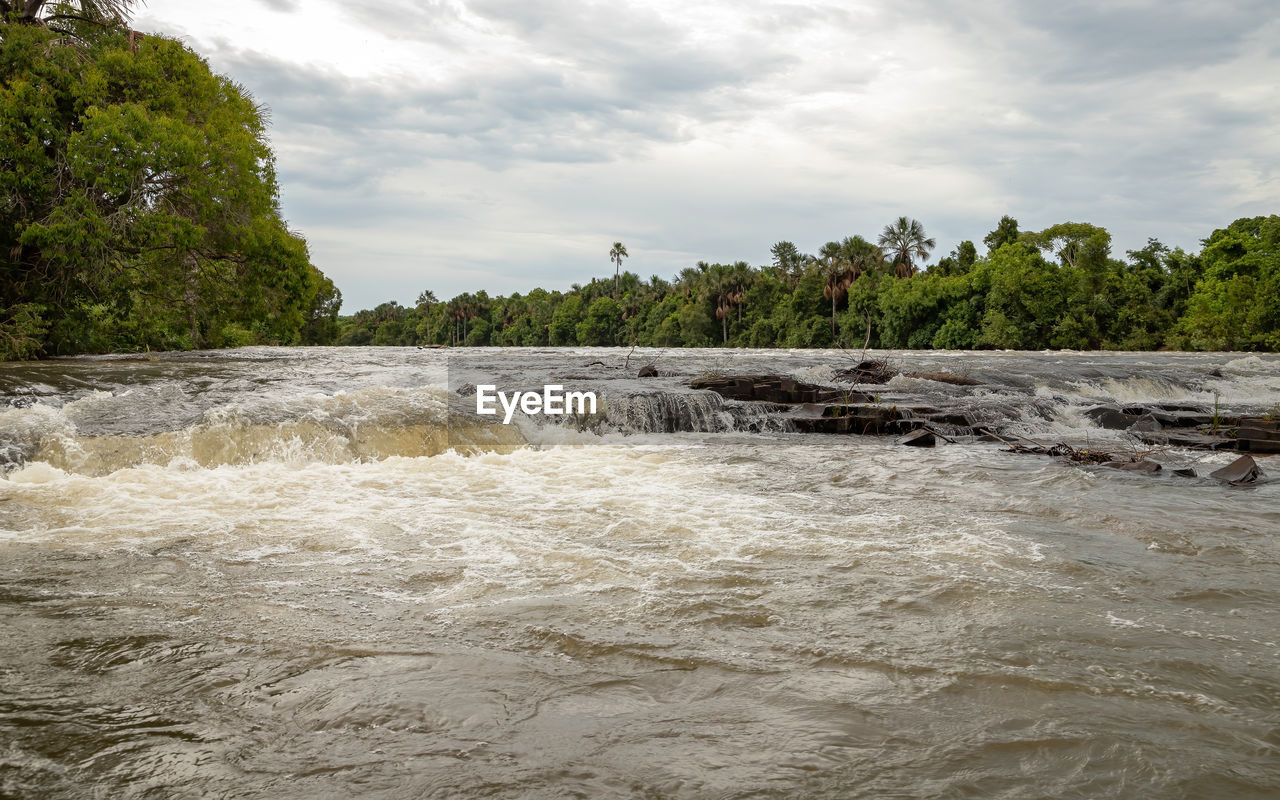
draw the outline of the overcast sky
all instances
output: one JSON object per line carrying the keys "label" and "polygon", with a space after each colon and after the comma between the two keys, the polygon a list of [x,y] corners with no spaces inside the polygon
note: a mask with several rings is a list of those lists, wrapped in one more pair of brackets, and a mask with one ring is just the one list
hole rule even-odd
{"label": "overcast sky", "polygon": [[858,3],[526,0],[479,0],[361,3],[320,0],[147,0],[133,26],[181,38],[270,108],[285,217],[309,242],[313,260],[343,291],[345,314],[392,298],[408,305],[427,287],[443,300],[463,291],[557,289],[611,273],[610,244],[621,239],[632,254],[625,269],[667,277],[699,260],[768,264],[771,244],[786,238],[811,253],[826,241],[858,233],[871,238],[898,215],[916,216],[939,242],[932,262],[967,237],[979,241],[1008,212],[1028,231],[1071,219],[1109,227],[1118,256],[1153,237],[1188,249],[1237,217],[1280,212],[1280,16],[1274,1],[1057,2],[985,0],[872,0]]}

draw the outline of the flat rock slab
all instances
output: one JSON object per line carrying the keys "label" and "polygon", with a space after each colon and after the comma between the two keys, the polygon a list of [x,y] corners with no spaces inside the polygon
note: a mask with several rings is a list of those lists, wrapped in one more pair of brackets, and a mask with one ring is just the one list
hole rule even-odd
{"label": "flat rock slab", "polygon": [[926,428],[921,428],[899,439],[898,443],[902,445],[914,447],[936,447],[937,438],[933,432]]}
{"label": "flat rock slab", "polygon": [[1280,420],[1264,417],[1244,417],[1239,420],[1239,424],[1235,431],[1238,450],[1258,454],[1280,454]]}
{"label": "flat rock slab", "polygon": [[1252,457],[1246,455],[1237,459],[1230,464],[1211,473],[1209,477],[1234,485],[1242,485],[1257,482],[1263,475],[1262,471]]}
{"label": "flat rock slab", "polygon": [[1122,462],[1112,461],[1105,464],[1107,467],[1123,471],[1128,471],[1148,473],[1154,473],[1162,471],[1162,465],[1157,462],[1147,459],[1134,462]]}
{"label": "flat rock slab", "polygon": [[777,375],[745,375],[704,378],[693,381],[690,385],[693,389],[713,391],[728,399],[743,401],[762,401],[787,404],[831,403],[865,403],[873,400],[870,396],[860,392],[820,386]]}
{"label": "flat rock slab", "polygon": [[1146,443],[1156,445],[1178,447],[1201,450],[1233,450],[1237,448],[1238,442],[1234,439],[1227,437],[1225,431],[1221,434],[1209,434],[1190,431],[1172,431],[1167,429],[1159,432],[1153,432],[1133,431],[1134,435],[1140,440]]}
{"label": "flat rock slab", "polygon": [[[1189,429],[1213,424],[1213,415],[1185,407],[1173,410],[1160,406],[1128,406],[1123,408],[1114,406],[1099,406],[1083,412],[1102,428],[1112,430],[1131,430],[1141,432],[1150,432],[1168,428]],[[1219,425],[1234,424],[1235,419],[1219,418]]]}

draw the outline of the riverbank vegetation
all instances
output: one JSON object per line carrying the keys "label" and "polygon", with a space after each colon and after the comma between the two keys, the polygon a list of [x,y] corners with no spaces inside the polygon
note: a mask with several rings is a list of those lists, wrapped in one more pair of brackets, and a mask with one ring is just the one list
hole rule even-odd
{"label": "riverbank vegetation", "polygon": [[428,290],[413,308],[391,302],[338,319],[340,345],[586,346],[633,345],[659,347],[849,347],[908,348],[1280,350],[1280,215],[1240,219],[1206,237],[1198,254],[1169,248],[1155,240],[1119,258],[1113,254],[1108,230],[1091,224],[1067,222],[1038,231],[1021,231],[1016,220],[1006,215],[983,239],[985,255],[969,240],[947,255],[925,267],[935,244],[918,221],[901,217],[871,239],[856,235],[825,243],[813,255],[784,240],[773,246],[771,265],[699,262],[667,280],[656,275],[645,281],[632,272],[593,279],[566,292],[539,290],[505,296],[466,292],[442,303]]}
{"label": "riverbank vegetation", "polygon": [[261,343],[321,343],[334,339],[340,296],[332,282],[310,263],[306,242],[281,219],[273,156],[266,139],[267,115],[242,86],[213,73],[201,58],[176,40],[128,30],[128,2],[14,3],[0,0],[0,359],[62,354],[230,346]]}

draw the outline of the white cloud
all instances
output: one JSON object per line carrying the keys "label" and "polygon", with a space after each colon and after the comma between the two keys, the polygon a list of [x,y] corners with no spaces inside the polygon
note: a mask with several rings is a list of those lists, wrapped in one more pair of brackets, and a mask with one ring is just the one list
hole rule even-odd
{"label": "white cloud", "polygon": [[884,1],[858,3],[682,2],[608,3],[554,0],[357,4],[328,1],[200,4],[150,0],[135,26],[180,36],[271,107],[286,217],[309,237],[314,261],[336,279],[351,311],[391,298],[410,303],[422,287],[445,297],[461,291],[561,288],[608,272],[608,243],[625,240],[634,272],[668,275],[700,259],[765,262],[772,242],[787,237],[806,250],[855,232],[870,236],[901,213],[921,218],[944,252],[962,238],[980,239],[1003,213],[1012,213],[1029,230],[1073,218],[1110,227],[1119,252],[1155,236],[1186,247],[1237,216],[1276,212],[1280,90],[1276,88],[1278,24],[1265,3],[1241,3],[1231,10],[1183,2],[1068,3]]}

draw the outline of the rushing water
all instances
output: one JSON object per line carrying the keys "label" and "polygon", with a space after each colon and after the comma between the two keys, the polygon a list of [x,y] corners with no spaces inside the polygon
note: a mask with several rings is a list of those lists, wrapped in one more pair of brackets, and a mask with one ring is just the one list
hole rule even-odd
{"label": "rushing water", "polygon": [[[1131,474],[1006,453],[995,443],[907,449],[888,439],[792,434],[776,417],[686,387],[696,375],[775,372],[821,383],[851,358],[831,351],[637,351],[583,350],[252,349],[134,359],[84,358],[0,367],[0,785],[0,796],[24,798],[885,797],[1277,797],[1280,787],[1280,480],[1237,489],[1203,478]],[[1280,401],[1280,357],[1224,354],[897,353],[899,367],[960,372],[986,382],[970,389],[900,377],[875,392],[920,397],[1038,440],[1126,446],[1124,434],[1095,428],[1081,412],[1098,403],[1178,402],[1231,413],[1271,411]],[[605,418],[587,429],[521,419],[518,426],[449,433],[450,372],[464,365],[513,386],[543,375],[601,390]],[[1171,450],[1157,457],[1205,473],[1232,456]],[[635,380],[635,366],[655,360],[662,378]],[[1265,457],[1263,470],[1280,477],[1280,457]]]}

